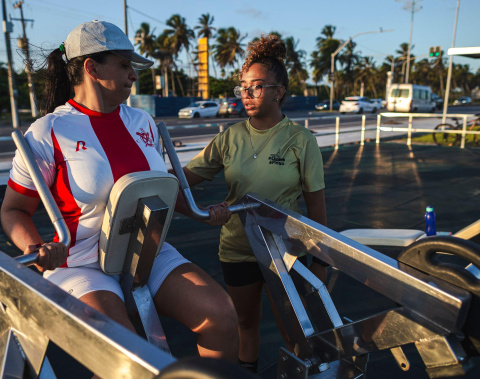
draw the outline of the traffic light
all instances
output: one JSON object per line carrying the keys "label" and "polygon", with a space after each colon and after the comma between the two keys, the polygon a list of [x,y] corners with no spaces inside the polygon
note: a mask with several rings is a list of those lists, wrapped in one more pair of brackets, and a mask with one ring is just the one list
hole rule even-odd
{"label": "traffic light", "polygon": [[441,55],[441,46],[433,46],[435,47],[430,47],[429,52],[429,57],[432,58],[439,58]]}

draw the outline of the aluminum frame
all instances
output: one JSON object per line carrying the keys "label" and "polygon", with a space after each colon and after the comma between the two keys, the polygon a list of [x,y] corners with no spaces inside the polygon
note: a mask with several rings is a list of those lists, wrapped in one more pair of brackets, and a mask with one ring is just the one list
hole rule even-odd
{"label": "aluminum frame", "polygon": [[[471,294],[467,291],[421,272],[350,239],[311,220],[255,194],[248,194],[240,201],[245,204],[258,203],[262,205],[239,214],[244,228],[288,335],[295,346],[295,357],[304,362],[309,362],[310,373],[320,373],[319,378],[330,377],[332,373],[325,369],[325,364],[334,367],[349,367],[363,370],[358,366],[359,358],[370,352],[385,349],[394,349],[392,353],[402,369],[408,368],[409,363],[399,346],[409,343],[415,343],[427,367],[427,372],[443,370],[443,375],[462,372],[467,356],[455,336],[460,336],[470,306]],[[330,297],[312,276],[304,275],[308,270],[296,259],[303,250],[307,252],[397,303],[392,309],[344,325]],[[314,298],[318,308],[323,308],[323,316],[317,317],[322,311],[308,312],[301,300],[309,292],[319,294]],[[292,370],[283,364],[279,368],[278,378]],[[303,284],[295,285],[295,277],[302,273]],[[300,290],[312,284],[310,291]],[[431,350],[432,343],[437,350],[432,355]],[[299,364],[290,359],[294,366]]]}

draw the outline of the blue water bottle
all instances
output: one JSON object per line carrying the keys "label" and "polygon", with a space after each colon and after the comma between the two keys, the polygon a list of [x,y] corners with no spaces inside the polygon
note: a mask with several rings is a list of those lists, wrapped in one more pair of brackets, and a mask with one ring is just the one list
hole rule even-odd
{"label": "blue water bottle", "polygon": [[425,216],[426,228],[426,235],[429,236],[436,235],[436,218],[433,207],[427,205],[426,210]]}

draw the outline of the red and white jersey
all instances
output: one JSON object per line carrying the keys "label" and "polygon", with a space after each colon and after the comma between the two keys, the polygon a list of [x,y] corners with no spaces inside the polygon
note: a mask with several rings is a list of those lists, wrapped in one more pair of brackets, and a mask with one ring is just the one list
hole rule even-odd
{"label": "red and white jersey", "polygon": [[[98,260],[98,243],[105,210],[109,194],[115,182],[124,175],[133,172],[152,170],[168,171],[161,154],[157,128],[151,116],[142,110],[120,105],[114,112],[107,114],[95,112],[85,108],[71,100],[66,104],[57,108],[54,112],[34,122],[25,134],[27,140],[43,175],[66,222],[71,235],[71,244],[67,261],[62,267],[74,267],[92,263]],[[22,158],[17,150],[13,163],[8,184],[13,190],[28,196],[39,197]]]}

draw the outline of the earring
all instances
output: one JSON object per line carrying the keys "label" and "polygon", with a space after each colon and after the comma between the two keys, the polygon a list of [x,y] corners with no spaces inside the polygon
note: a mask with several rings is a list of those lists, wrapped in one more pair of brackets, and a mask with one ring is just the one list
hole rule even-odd
{"label": "earring", "polygon": [[277,98],[274,100],[277,102],[280,100]]}

